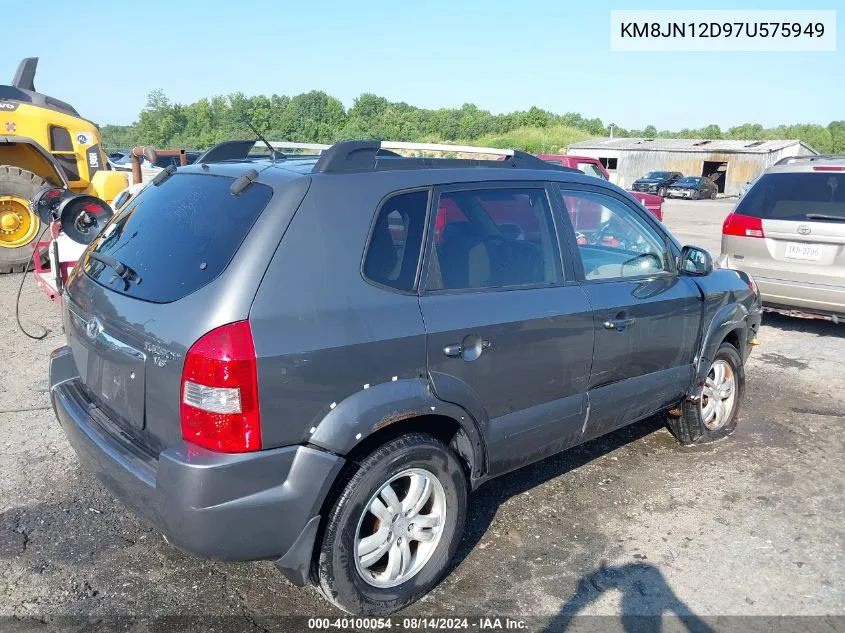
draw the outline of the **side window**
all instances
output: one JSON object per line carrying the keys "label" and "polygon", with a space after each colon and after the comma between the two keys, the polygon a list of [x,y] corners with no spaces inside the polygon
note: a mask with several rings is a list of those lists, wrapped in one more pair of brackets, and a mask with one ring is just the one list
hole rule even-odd
{"label": "side window", "polygon": [[429,195],[428,191],[415,191],[394,195],[382,204],[372,230],[364,259],[363,272],[366,278],[375,283],[402,291],[412,291],[414,288],[425,227]]}
{"label": "side window", "polygon": [[609,196],[593,192],[561,190],[563,199],[574,229],[587,280],[625,278],[670,271],[669,256],[664,238],[660,233],[623,202]]}
{"label": "side window", "polygon": [[50,147],[51,151],[58,152],[71,152],[74,150],[69,132],[66,128],[55,126],[49,126]]}
{"label": "side window", "polygon": [[604,180],[605,178],[603,173],[595,164],[591,163],[585,163],[581,162],[583,163],[578,163],[578,169],[587,175],[598,177]]}
{"label": "side window", "polygon": [[560,278],[560,260],[549,203],[545,190],[541,188],[521,188],[517,189],[489,189],[449,192],[440,196],[435,224],[435,237],[427,285],[427,290],[448,290],[515,287],[557,283]]}

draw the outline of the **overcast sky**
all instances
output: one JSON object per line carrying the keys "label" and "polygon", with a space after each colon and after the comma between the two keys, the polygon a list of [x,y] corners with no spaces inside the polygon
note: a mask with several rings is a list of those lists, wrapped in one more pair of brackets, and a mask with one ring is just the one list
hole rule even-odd
{"label": "overcast sky", "polygon": [[845,118],[845,64],[840,35],[836,53],[627,53],[610,51],[610,9],[730,8],[835,9],[844,5],[838,1],[766,2],[712,0],[704,6],[699,2],[591,2],[563,0],[422,0],[415,2],[266,1],[238,2],[223,0],[159,2],[31,0],[14,6],[14,28],[5,29],[0,56],[0,79],[9,82],[21,57],[40,56],[36,88],[74,105],[82,115],[99,123],[127,124],[135,120],[150,91],[159,87],[174,101],[185,103],[204,97],[239,91],[249,94],[295,94],[319,88],[351,105],[355,97],[365,91],[424,107],[458,107],[467,101],[497,113],[537,106],[558,113],[574,111],[633,129],[650,125],[672,129],[716,123],[723,128],[749,121],[771,126],[783,123],[822,123]]}

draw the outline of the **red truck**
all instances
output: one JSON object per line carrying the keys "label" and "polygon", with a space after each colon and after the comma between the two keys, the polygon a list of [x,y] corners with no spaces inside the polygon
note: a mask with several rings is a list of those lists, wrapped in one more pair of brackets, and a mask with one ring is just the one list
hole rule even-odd
{"label": "red truck", "polygon": [[[588,175],[599,177],[609,181],[610,177],[603,164],[597,158],[582,156],[545,154],[537,154],[538,157],[551,163],[577,169]],[[663,204],[663,198],[657,195],[641,192],[628,191],[629,193],[644,205],[656,218],[662,222],[663,218],[662,208]]]}

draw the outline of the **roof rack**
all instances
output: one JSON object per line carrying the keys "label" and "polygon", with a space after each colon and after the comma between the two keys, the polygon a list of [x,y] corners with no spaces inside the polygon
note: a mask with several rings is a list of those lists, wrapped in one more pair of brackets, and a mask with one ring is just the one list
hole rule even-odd
{"label": "roof rack", "polygon": [[773,166],[797,163],[800,162],[808,162],[832,160],[845,160],[845,155],[834,155],[813,155],[795,156],[785,157],[775,162]]}
{"label": "roof rack", "polygon": [[[195,163],[212,163],[233,160],[246,160],[257,143],[260,148],[267,148],[260,139],[247,139],[245,140],[234,140],[221,142],[209,149],[197,159]],[[284,141],[269,141],[268,144],[272,147],[274,154],[273,158],[281,160],[303,156],[315,157],[319,154],[309,154],[287,153],[280,151],[285,149],[300,150],[315,150],[319,152],[329,149],[331,145],[311,143],[304,143]]]}
{"label": "roof rack", "polygon": [[[282,160],[309,158],[317,160],[312,171],[318,173],[425,168],[470,167],[508,167],[538,169],[552,169],[571,172],[578,170],[550,163],[520,150],[460,145],[371,140],[341,141],[333,145],[279,141],[268,141],[274,152],[273,159]],[[209,149],[197,159],[195,163],[210,163],[247,160],[254,147],[263,147],[263,142],[258,139],[224,141]],[[414,157],[402,156],[401,152],[432,152],[489,156],[489,159]],[[282,153],[285,149],[300,150],[313,150],[317,153]]]}
{"label": "roof rack", "polygon": [[[552,164],[525,152],[509,149],[440,144],[368,140],[366,141],[345,141],[338,143],[323,151],[313,169],[314,172],[323,173],[348,172],[353,171],[445,167],[507,167],[577,171],[572,169]],[[421,157],[404,157],[393,151],[395,150],[485,155],[501,157],[497,160],[461,159],[452,159]]]}

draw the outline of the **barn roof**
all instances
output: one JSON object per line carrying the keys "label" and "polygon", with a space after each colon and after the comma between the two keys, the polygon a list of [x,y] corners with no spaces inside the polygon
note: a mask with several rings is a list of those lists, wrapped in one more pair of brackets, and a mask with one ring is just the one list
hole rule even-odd
{"label": "barn roof", "polygon": [[818,153],[805,143],[799,140],[719,140],[693,139],[663,138],[618,138],[597,138],[571,144],[569,150],[587,149],[596,150],[604,149],[622,151],[656,151],[679,152],[734,153],[766,154],[779,151],[795,145],[802,145],[811,153]]}

